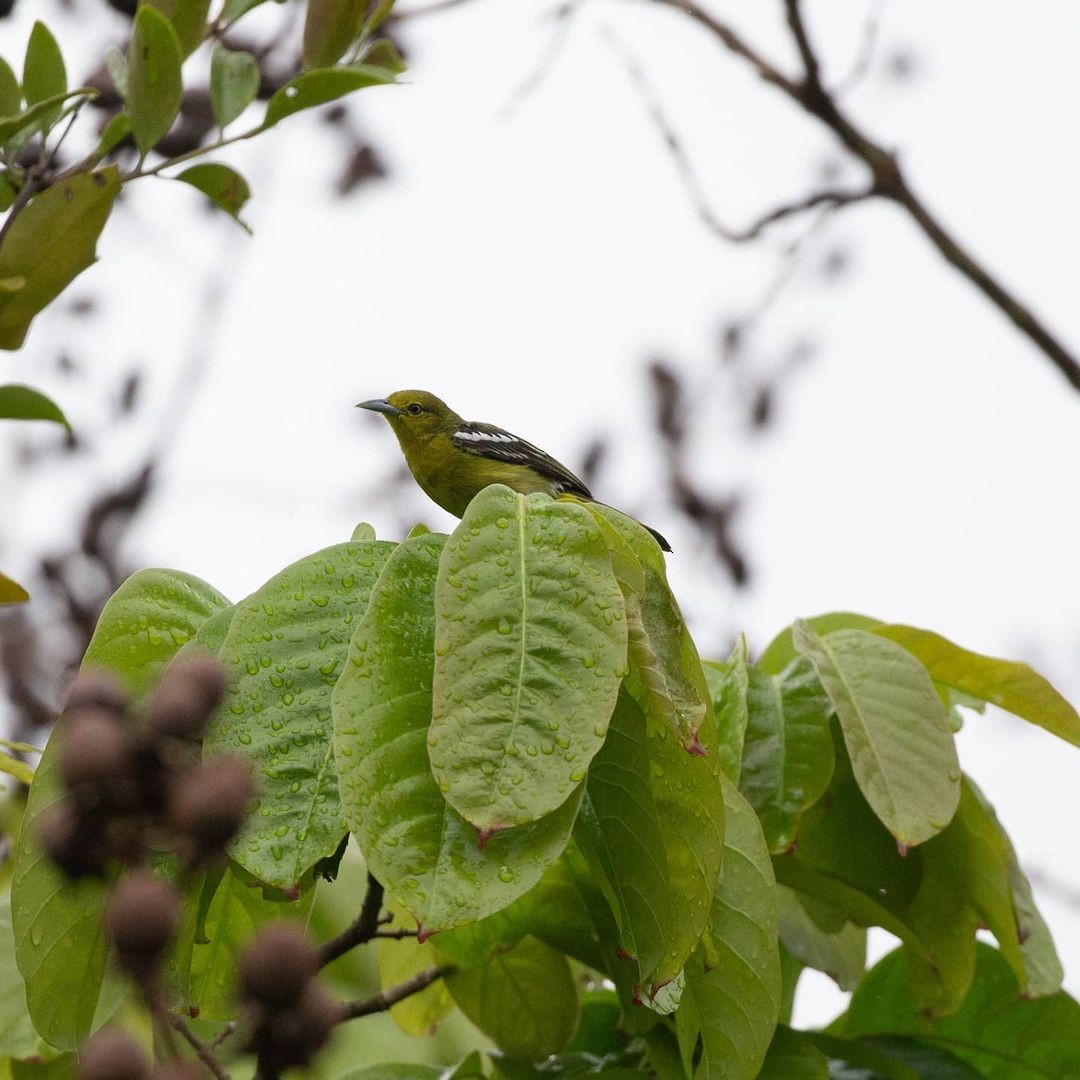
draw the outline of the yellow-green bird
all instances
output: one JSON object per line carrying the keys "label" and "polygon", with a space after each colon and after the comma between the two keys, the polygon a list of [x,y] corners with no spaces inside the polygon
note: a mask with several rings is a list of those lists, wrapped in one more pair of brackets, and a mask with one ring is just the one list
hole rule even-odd
{"label": "yellow-green bird", "polygon": [[[524,494],[540,492],[553,496],[570,495],[585,501],[595,501],[587,486],[567,468],[533,444],[493,424],[465,420],[435,395],[421,390],[401,390],[383,398],[361,402],[358,407],[383,414],[396,434],[410,471],[422,489],[437,504],[460,519],[473,497],[488,485],[499,483]],[[645,525],[664,551],[672,550],[662,535]]]}

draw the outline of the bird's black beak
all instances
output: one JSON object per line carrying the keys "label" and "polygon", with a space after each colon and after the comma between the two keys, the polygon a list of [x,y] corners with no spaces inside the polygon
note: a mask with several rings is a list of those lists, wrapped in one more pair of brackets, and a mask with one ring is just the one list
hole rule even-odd
{"label": "bird's black beak", "polygon": [[389,416],[401,415],[404,411],[393,405],[388,401],[384,399],[374,399],[358,403],[357,407]]}

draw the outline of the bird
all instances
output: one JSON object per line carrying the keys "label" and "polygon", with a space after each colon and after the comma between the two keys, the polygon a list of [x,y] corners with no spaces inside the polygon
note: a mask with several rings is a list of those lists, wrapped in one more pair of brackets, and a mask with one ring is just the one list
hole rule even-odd
{"label": "bird", "polygon": [[[572,496],[582,501],[597,502],[588,487],[570,470],[535,445],[493,424],[465,420],[437,396],[423,390],[400,390],[384,398],[359,402],[356,407],[383,414],[397,437],[409,469],[423,491],[438,505],[460,519],[473,497],[490,484],[502,484],[522,494],[541,492],[553,497]],[[672,550],[666,539],[655,530],[643,524],[665,553]]]}

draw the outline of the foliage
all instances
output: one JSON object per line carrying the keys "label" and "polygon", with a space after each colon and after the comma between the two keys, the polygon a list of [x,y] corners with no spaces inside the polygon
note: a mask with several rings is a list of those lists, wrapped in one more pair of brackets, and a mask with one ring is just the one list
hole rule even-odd
{"label": "foliage", "polygon": [[[292,564],[235,605],[189,575],[156,569],[133,575],[104,609],[85,662],[112,670],[137,700],[194,651],[216,652],[229,672],[229,688],[208,729],[202,755],[242,752],[254,763],[260,794],[223,867],[188,883],[166,984],[171,1009],[198,1011],[225,1067],[247,1068],[220,1025],[239,1016],[234,976],[251,935],[282,911],[306,915],[319,895],[332,896],[349,925],[316,926],[334,979],[351,947],[379,937],[381,992],[343,1005],[344,1019],[386,1010],[414,1036],[463,1013],[483,1035],[453,1075],[521,1076],[643,1072],[703,1080],[860,1076],[926,1079],[1073,1076],[1079,1059],[1077,1004],[1060,990],[1061,967],[1007,835],[978,786],[960,773],[943,703],[951,687],[970,701],[995,702],[1071,741],[1078,716],[1047,682],[1021,666],[969,653],[928,632],[840,614],[795,623],[753,664],[740,642],[726,662],[698,661],[653,539],[630,518],[496,486],[481,492],[451,536],[418,531],[400,544],[375,539],[371,529]],[[74,1048],[132,992],[110,975],[99,925],[108,886],[66,880],[40,852],[35,823],[61,794],[54,734],[31,785],[10,895],[16,968],[0,965],[0,1052],[19,1066]],[[849,1010],[828,1032],[797,1032],[779,1022],[803,966],[818,968],[855,992]],[[366,896],[341,882],[329,886],[350,833],[372,875]],[[865,972],[865,926],[880,926],[898,939],[899,950]],[[435,1075],[421,1067],[389,1064],[345,1075],[400,1078]],[[996,949],[975,940],[982,925],[996,938]]]}

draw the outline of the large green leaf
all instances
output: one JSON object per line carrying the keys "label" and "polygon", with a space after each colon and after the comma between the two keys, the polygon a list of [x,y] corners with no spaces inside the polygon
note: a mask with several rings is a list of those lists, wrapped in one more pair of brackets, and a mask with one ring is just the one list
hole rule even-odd
{"label": "large green leaf", "polygon": [[829,1076],[834,1080],[984,1080],[981,1074],[961,1060],[943,1049],[908,1036],[884,1036],[849,1039],[817,1031],[805,1033],[805,1037],[829,1057]]}
{"label": "large green leaf", "polygon": [[305,920],[315,896],[311,889],[298,902],[290,903],[266,899],[261,888],[230,865],[226,865],[220,878],[204,890],[204,874],[186,897],[170,971],[178,1006],[205,1020],[229,1020],[236,1016],[237,971],[241,955],[257,929],[268,920],[285,917]]}
{"label": "large green leaf", "polygon": [[577,987],[566,956],[535,939],[527,937],[509,950],[497,953],[483,966],[456,971],[447,976],[447,985],[454,1000],[464,1013],[508,1055],[528,1061],[539,1061],[561,1050],[573,1035],[578,1019]]}
{"label": "large green leaf", "polygon": [[332,744],[331,693],[341,671],[354,627],[366,608],[371,589],[394,544],[376,541],[334,545],[291,564],[238,604],[220,649],[221,660],[234,671],[230,693],[209,725],[204,743],[205,755],[242,752],[254,761],[260,802],[229,847],[232,857],[259,880],[284,890],[293,889],[315,863],[334,852],[346,830],[339,799]]}
{"label": "large green leaf", "polygon": [[[778,674],[800,655],[793,638],[794,626],[788,626],[776,635],[762,653],[754,665],[768,672]],[[801,620],[819,634],[828,634],[841,629],[860,629],[871,630],[880,625],[880,621],[872,617],[850,612],[831,612]]]}
{"label": "large green leaf", "polygon": [[708,661],[704,662],[704,671],[716,722],[718,753],[722,770],[735,784],[739,782],[748,717],[748,697],[749,681],[745,638],[740,636],[726,662]]}
{"label": "large green leaf", "polygon": [[837,1023],[839,1034],[851,1036],[913,1035],[930,1044],[941,1047],[974,1067],[986,1080],[1059,1080],[1080,1075],[1080,1004],[1063,992],[1032,1001],[1024,998],[1006,960],[990,946],[979,943],[973,985],[958,1012],[936,1020],[927,1019],[910,990],[907,959],[901,951],[890,954],[871,970],[853,995],[847,1014]]}
{"label": "large green leaf", "polygon": [[329,67],[337,62],[356,39],[360,31],[368,5],[368,0],[309,0],[304,27],[302,56],[304,67],[308,69]]}
{"label": "large green leaf", "polygon": [[219,44],[212,53],[210,90],[212,110],[218,126],[224,128],[240,116],[255,99],[260,81],[259,63],[251,53],[243,51],[232,51]]}
{"label": "large green leaf", "polygon": [[180,43],[174,27],[166,17],[154,7],[144,4],[137,11],[128,53],[127,110],[130,117],[132,134],[140,152],[144,155],[169,131],[179,111],[183,91],[181,71],[182,56]]}
{"label": "large green leaf", "polygon": [[[389,989],[426,970],[440,965],[441,959],[434,944],[406,938],[401,940],[384,939],[377,941],[377,956],[380,987]],[[455,1006],[444,980],[436,980],[423,990],[404,999],[391,1007],[390,1016],[403,1031],[415,1037],[430,1035],[438,1024]],[[401,912],[394,911],[395,919]]]}
{"label": "large green leaf", "polygon": [[874,627],[874,632],[899,644],[922,662],[936,681],[970,696],[996,705],[1041,727],[1074,745],[1080,746],[1080,714],[1046,679],[1024,663],[992,658],[969,651],[930,631],[898,624]]}
{"label": "large green leaf", "polygon": [[366,87],[390,84],[396,81],[396,74],[388,69],[367,65],[356,65],[348,67],[316,69],[302,73],[274,93],[268,103],[263,125],[264,130],[272,127],[285,118],[297,112],[324,104]]}
{"label": "large green leaf", "polygon": [[724,796],[719,777],[711,719],[701,732],[712,753],[706,756],[689,756],[669,728],[650,727],[633,697],[621,694],[603,747],[590,768],[587,787],[591,813],[583,816],[577,832],[578,842],[615,898],[623,950],[636,960],[641,987],[657,989],[675,978],[696,946],[707,923],[720,874],[724,843]]}
{"label": "large green leaf", "polygon": [[0,900],[0,1057],[20,1059],[40,1054],[43,1045],[27,1013],[24,982],[16,966],[14,937],[9,900]]}
{"label": "large green leaf", "polygon": [[344,669],[332,696],[335,753],[341,780],[342,808],[371,871],[428,932],[459,926],[502,909],[534,885],[567,845],[583,785],[554,813],[531,824],[497,833],[480,848],[474,828],[446,803],[432,775],[427,752],[435,636],[434,592],[440,553],[447,538],[434,534],[407,539],[395,549],[376,584],[366,616],[357,625]]}
{"label": "large green leaf", "polygon": [[770,852],[782,852],[796,842],[800,817],[828,788],[834,765],[834,753],[830,727],[832,705],[809,661],[799,657],[776,676],[756,667],[750,667],[747,696],[748,717],[738,786],[759,816]]}
{"label": "large green leaf", "polygon": [[448,802],[484,834],[533,821],[560,807],[581,784],[592,759],[602,745],[626,665],[627,632],[624,601],[598,527],[583,506],[537,494],[525,496],[495,484],[475,497],[442,552],[435,594],[436,626],[432,717],[428,743],[432,771]]}
{"label": "large green leaf", "polygon": [[664,556],[656,541],[639,522],[601,504],[589,504],[589,509],[596,518],[604,520],[624,538],[643,571],[645,586],[636,603],[628,596],[627,607],[629,671],[626,686],[651,723],[669,727],[688,749],[698,752],[697,733],[711,699],[701,661],[675,598],[667,582]]}
{"label": "large green leaf", "polygon": [[686,988],[674,1019],[685,1070],[697,1080],[753,1080],[758,1074],[775,1031],[780,1005],[781,980],[777,936],[776,889],[765,840],[754,811],[730,781],[722,777],[726,809],[726,827],[723,875],[714,900],[710,928],[703,943],[686,966]]}
{"label": "large green leaf", "polygon": [[776,1029],[757,1080],[829,1080],[829,1065],[827,1057],[814,1044],[810,1037],[803,1033],[781,1026]]}
{"label": "large green leaf", "polygon": [[45,420],[60,424],[70,432],[70,426],[61,409],[45,395],[31,387],[15,384],[0,385],[0,419]]}
{"label": "large green leaf", "polygon": [[169,19],[176,34],[182,57],[188,56],[201,42],[206,32],[210,0],[139,0],[143,4],[153,6]]}
{"label": "large green leaf", "polygon": [[24,62],[23,83],[23,93],[28,106],[32,106],[67,92],[67,74],[61,52],[55,39],[44,23],[36,20],[30,33]]}
{"label": "large green leaf", "polygon": [[847,991],[854,989],[865,970],[867,936],[865,927],[855,925],[834,908],[830,910],[836,914],[835,923],[827,929],[820,926],[808,909],[812,907],[817,915],[821,917],[821,904],[797,893],[782,884],[778,889],[778,922],[780,939],[785,947],[801,964],[823,972],[835,981],[840,989]]}
{"label": "large green leaf", "polygon": [[902,647],[862,629],[839,630],[821,637],[807,623],[795,623],[794,644],[810,660],[835,707],[856,778],[871,806],[902,846],[909,847],[925,841],[946,827],[957,807],[960,794],[960,771],[954,742],[940,700],[925,668]]}
{"label": "large green leaf", "polygon": [[118,171],[114,166],[92,173],[79,173],[46,189],[35,197],[11,224],[0,250],[0,279],[22,280],[23,284],[13,291],[0,291],[0,349],[16,349],[21,347],[33,317],[51,302],[80,273],[94,262],[97,239],[103,228],[119,189]]}
{"label": "large green leaf", "polygon": [[[107,951],[100,924],[104,901],[103,885],[90,880],[69,883],[44,854],[37,840],[37,826],[42,814],[64,796],[58,769],[57,732],[54,728],[31,786],[17,846],[11,894],[17,961],[26,983],[28,1010],[38,1032],[54,1047],[71,1050],[88,1033],[97,1008]],[[117,676],[136,699],[151,687],[173,655],[213,613],[227,606],[223,597],[203,581],[178,571],[142,570],[127,579],[105,605],[83,661],[84,668],[104,668]]]}

